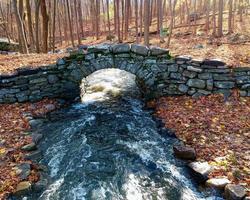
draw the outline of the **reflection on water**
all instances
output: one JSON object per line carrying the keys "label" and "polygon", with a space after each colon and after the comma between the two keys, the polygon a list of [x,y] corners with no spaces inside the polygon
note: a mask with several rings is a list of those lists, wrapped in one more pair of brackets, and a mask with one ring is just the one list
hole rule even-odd
{"label": "reflection on water", "polygon": [[172,145],[177,141],[172,138],[164,138],[158,134],[156,126],[149,113],[143,110],[143,104],[139,98],[139,91],[135,84],[135,76],[123,71],[113,69],[99,71],[93,74],[83,81],[82,88],[83,93],[82,98],[82,103],[74,104],[70,108],[56,112],[51,115],[51,121],[39,131],[46,136],[40,147],[45,155],[41,163],[48,166],[51,179],[48,188],[41,194],[34,194],[28,199],[55,200],[81,200],[85,199],[89,200],[161,200],[165,199],[174,200],[183,199],[187,200],[202,199],[206,198],[194,189],[195,188],[187,176],[182,163],[174,159],[172,155]]}

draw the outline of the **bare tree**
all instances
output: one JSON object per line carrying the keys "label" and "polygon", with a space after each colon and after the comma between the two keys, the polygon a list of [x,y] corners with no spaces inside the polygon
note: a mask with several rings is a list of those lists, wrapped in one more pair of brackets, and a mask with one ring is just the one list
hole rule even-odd
{"label": "bare tree", "polygon": [[228,24],[228,33],[232,33],[233,32],[232,23],[233,15],[232,8],[233,4],[233,0],[229,0],[229,9]]}
{"label": "bare tree", "polygon": [[29,53],[28,48],[28,47],[25,34],[23,22],[21,17],[20,14],[19,10],[17,6],[17,0],[13,0],[12,3],[13,1],[13,6],[16,17],[17,25],[20,38],[20,44],[19,44],[21,48],[21,52],[26,54]]}
{"label": "bare tree", "polygon": [[47,8],[45,0],[41,0],[41,6],[42,22],[42,35],[43,41],[42,39],[43,45],[43,52],[46,53],[48,52],[48,26],[49,18],[47,12]]}
{"label": "bare tree", "polygon": [[175,15],[175,9],[177,1],[178,0],[173,0],[173,2],[172,4],[172,0],[169,0],[169,4],[171,16],[170,26],[169,30],[169,34],[167,42],[167,47],[171,46],[170,45],[170,43],[172,35],[173,28]]}
{"label": "bare tree", "polygon": [[219,8],[218,23],[218,30],[217,35],[218,37],[222,37],[223,35],[223,0],[219,0]]}
{"label": "bare tree", "polygon": [[149,23],[150,17],[149,13],[150,9],[150,0],[145,0],[144,3],[144,44],[147,46],[149,46]]}
{"label": "bare tree", "polygon": [[71,42],[73,47],[75,47],[73,33],[71,20],[70,9],[69,0],[66,0],[66,4],[67,10],[68,20],[70,32]]}

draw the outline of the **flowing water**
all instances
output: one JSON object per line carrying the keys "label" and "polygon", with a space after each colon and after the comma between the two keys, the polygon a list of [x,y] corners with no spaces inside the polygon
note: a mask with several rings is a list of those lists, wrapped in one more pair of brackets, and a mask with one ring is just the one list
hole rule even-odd
{"label": "flowing water", "polygon": [[207,198],[196,190],[196,187],[189,178],[183,163],[175,159],[172,154],[172,144],[179,142],[175,139],[163,137],[157,132],[156,125],[149,112],[143,110],[143,103],[140,99],[139,91],[135,83],[135,77],[127,72],[113,69],[111,70],[101,70],[89,76],[82,84],[82,102],[74,104],[69,108],[55,112],[51,116],[50,122],[40,130],[45,136],[39,147],[43,152],[43,157],[41,164],[48,166],[49,172],[51,179],[47,189],[40,194],[35,194],[27,199],[52,200],[140,200],[163,200],[167,199],[171,200],[216,199],[212,197]]}

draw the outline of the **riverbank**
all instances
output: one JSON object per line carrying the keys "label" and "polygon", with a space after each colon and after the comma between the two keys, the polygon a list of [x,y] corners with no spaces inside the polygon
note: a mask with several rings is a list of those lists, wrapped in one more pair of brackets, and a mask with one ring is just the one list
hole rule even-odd
{"label": "riverbank", "polygon": [[30,169],[27,175],[27,180],[31,182],[36,182],[39,178],[35,164],[25,159],[26,152],[20,149],[25,145],[31,143],[32,139],[30,132],[31,128],[27,116],[38,117],[44,116],[50,112],[54,111],[55,109],[59,108],[59,103],[55,100],[51,100],[45,99],[41,101],[34,103],[12,104],[6,104],[0,105],[0,170],[0,199],[5,199],[8,194],[15,191],[17,185],[21,180],[20,175],[16,169],[22,164],[29,164]]}
{"label": "riverbank", "polygon": [[180,140],[184,142],[187,146],[192,147],[197,151],[197,161],[207,161],[210,165],[214,166],[213,172],[209,174],[209,178],[219,178],[223,177],[227,178],[233,183],[242,185],[246,188],[249,196],[250,180],[250,128],[250,98],[240,98],[237,93],[234,93],[226,102],[222,95],[213,95],[196,99],[184,96],[180,97],[164,97],[149,103],[149,106],[155,108],[156,110],[155,114],[162,119],[166,127],[172,129]]}
{"label": "riverbank", "polygon": [[[249,143],[250,137],[249,133],[250,127],[250,99],[240,97],[235,93],[225,102],[224,96],[218,95],[213,95],[196,99],[184,96],[180,97],[163,97],[155,101],[148,104],[148,106],[156,109],[156,113],[158,117],[162,118],[167,128],[172,129],[176,134],[178,138],[188,146],[195,148],[197,155],[197,161],[208,161],[216,169],[208,176],[211,178],[226,177],[233,183],[242,185],[246,188],[249,196],[250,177],[249,174],[249,159],[250,148]],[[17,185],[21,180],[15,169],[21,164],[26,163],[30,164],[31,168],[27,180],[31,182],[36,182],[39,178],[37,171],[37,166],[33,163],[24,159],[26,152],[20,149],[25,145],[31,143],[32,139],[29,134],[30,128],[27,117],[28,112],[34,117],[40,117],[60,107],[56,100],[50,100],[46,99],[36,103],[14,104],[0,105],[0,119],[1,123],[0,130],[0,144],[1,172],[0,181],[1,185],[0,192],[0,199],[3,199],[8,194],[15,191]]]}

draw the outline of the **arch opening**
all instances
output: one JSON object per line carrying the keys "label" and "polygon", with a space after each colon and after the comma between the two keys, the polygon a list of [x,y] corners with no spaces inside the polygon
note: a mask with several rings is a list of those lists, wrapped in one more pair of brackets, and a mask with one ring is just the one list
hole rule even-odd
{"label": "arch opening", "polygon": [[125,97],[140,98],[142,95],[141,90],[141,86],[139,85],[138,78],[133,74],[124,70],[119,69],[115,68],[104,69],[98,70],[83,78],[80,85],[80,94],[82,102],[88,104],[94,102],[102,102],[106,100],[114,100],[118,98],[127,98]]}

